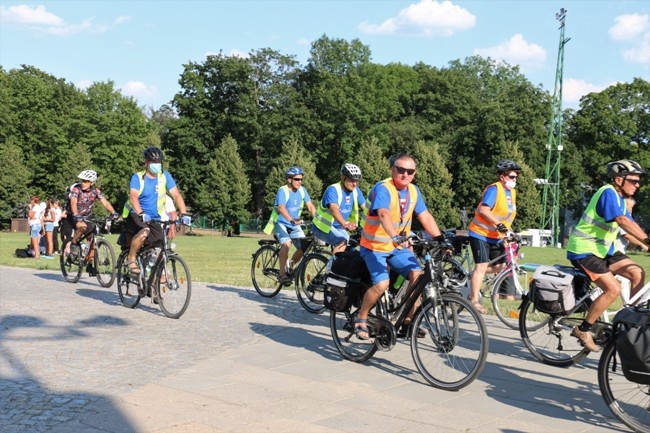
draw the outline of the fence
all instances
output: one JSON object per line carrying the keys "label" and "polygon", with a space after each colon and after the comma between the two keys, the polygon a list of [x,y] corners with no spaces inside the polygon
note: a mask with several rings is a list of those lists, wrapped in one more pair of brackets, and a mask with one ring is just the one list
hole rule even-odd
{"label": "fence", "polygon": [[205,216],[201,216],[193,220],[192,225],[195,228],[199,229],[216,230],[218,231],[231,230],[236,234],[243,232],[261,233],[267,221],[258,218],[250,219],[246,222],[240,222],[238,221],[230,223],[227,219],[221,220],[217,220],[211,219]]}

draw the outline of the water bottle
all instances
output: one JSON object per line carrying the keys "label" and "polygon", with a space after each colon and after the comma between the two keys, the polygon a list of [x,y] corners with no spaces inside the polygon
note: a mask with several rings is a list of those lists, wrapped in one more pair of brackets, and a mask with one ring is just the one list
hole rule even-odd
{"label": "water bottle", "polygon": [[84,258],[86,257],[88,250],[88,244],[86,243],[82,243],[81,246],[81,257]]}
{"label": "water bottle", "polygon": [[148,275],[156,262],[156,260],[160,251],[160,248],[153,248],[150,252],[149,258],[146,267],[146,271]]}

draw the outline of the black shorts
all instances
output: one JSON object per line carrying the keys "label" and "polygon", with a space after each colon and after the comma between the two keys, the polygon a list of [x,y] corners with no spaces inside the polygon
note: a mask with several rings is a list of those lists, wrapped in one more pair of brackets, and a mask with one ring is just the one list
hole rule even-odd
{"label": "black shorts", "polygon": [[125,221],[125,230],[133,236],[134,236],[143,229],[148,228],[151,230],[144,244],[147,247],[162,247],[164,234],[161,225],[155,222],[151,223],[145,223],[141,221],[140,217],[131,211]]}
{"label": "black shorts", "polygon": [[[470,236],[469,239],[474,261],[476,263],[487,263],[495,259],[500,256],[505,255],[505,248],[503,242],[495,244],[476,238]],[[504,257],[492,264],[500,264],[506,262],[506,257]]]}
{"label": "black shorts", "polygon": [[615,254],[604,258],[600,258],[594,255],[591,255],[581,259],[571,260],[573,266],[583,270],[590,278],[593,282],[595,280],[594,275],[606,274],[610,272],[609,266],[625,259],[629,259],[628,256],[620,252],[616,252]]}
{"label": "black shorts", "polygon": [[[75,218],[71,215],[67,217],[60,220],[60,231],[62,242],[65,242],[72,239],[73,235],[73,231],[76,226]],[[91,221],[85,220],[87,227],[84,234],[87,233],[95,231],[95,224]]]}

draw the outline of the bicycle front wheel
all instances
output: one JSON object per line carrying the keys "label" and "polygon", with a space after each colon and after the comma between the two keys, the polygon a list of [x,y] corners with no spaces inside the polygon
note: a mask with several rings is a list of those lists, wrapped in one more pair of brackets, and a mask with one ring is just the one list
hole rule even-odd
{"label": "bicycle front wheel", "polygon": [[522,302],[519,321],[520,334],[524,344],[534,357],[546,364],[561,367],[566,367],[582,360],[588,355],[589,351],[582,346],[576,337],[571,336],[574,327],[581,324],[585,316],[585,312],[576,312],[567,316],[544,313],[536,309],[534,305],[529,299],[525,298]]}
{"label": "bicycle front wheel", "polygon": [[458,390],[468,385],[475,380],[484,368],[488,352],[488,336],[486,327],[481,315],[470,302],[458,295],[452,294],[441,294],[436,304],[429,302],[424,305],[414,321],[414,330],[421,329],[426,331],[427,336],[418,338],[417,332],[413,332],[411,338],[411,353],[417,368],[426,380],[435,387],[446,390]]}
{"label": "bicycle front wheel", "polygon": [[601,393],[607,405],[616,417],[635,432],[644,433],[650,433],[650,385],[644,385],[628,381],[624,376],[616,350],[615,344],[612,340],[605,348],[601,355],[598,367],[598,382]]}
{"label": "bicycle front wheel", "polygon": [[111,244],[107,241],[103,239],[99,239],[96,243],[96,250],[94,260],[94,265],[97,272],[97,279],[101,286],[106,287],[111,287],[116,278],[115,255],[114,250]]}
{"label": "bicycle front wheel", "polygon": [[128,267],[125,263],[127,261],[129,250],[125,249],[119,256],[116,264],[117,274],[116,278],[117,280],[118,294],[123,305],[130,308],[134,308],[139,304],[142,294],[140,287],[141,282],[139,277],[131,277]]}
{"label": "bicycle front wheel", "polygon": [[82,265],[79,263],[83,263],[79,257],[70,256],[71,241],[65,241],[62,246],[62,251],[60,257],[60,268],[65,281],[72,283],[75,283],[79,281],[81,276],[82,270]]}
{"label": "bicycle front wheel", "polygon": [[524,289],[527,285],[528,273],[522,270],[519,274],[516,269],[511,268],[499,275],[494,282],[491,295],[491,299],[495,314],[507,327],[515,330],[519,328],[520,307],[522,298],[525,293]]}
{"label": "bicycle front wheel", "polygon": [[329,259],[318,253],[312,253],[303,258],[300,264],[296,277],[296,283],[295,287],[298,299],[302,306],[308,311],[314,313],[320,313],[324,308],[324,293],[326,285],[326,275],[327,277],[326,267]]}
{"label": "bicycle front wheel", "polygon": [[164,266],[161,266],[157,274],[156,279],[158,283],[158,295],[159,305],[164,314],[168,317],[176,319],[180,317],[186,310],[189,304],[191,295],[191,279],[189,269],[187,265],[181,257],[176,255],[169,255]]}
{"label": "bicycle front wheel", "polygon": [[278,280],[279,274],[279,259],[277,249],[268,245],[263,245],[254,254],[251,267],[251,275],[253,286],[260,295],[264,297],[275,297],[282,287]]}

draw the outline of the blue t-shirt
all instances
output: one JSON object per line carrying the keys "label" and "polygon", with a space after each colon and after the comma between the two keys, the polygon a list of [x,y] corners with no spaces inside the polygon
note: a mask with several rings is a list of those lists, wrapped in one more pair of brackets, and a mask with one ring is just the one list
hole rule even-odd
{"label": "blue t-shirt", "polygon": [[[377,211],[380,209],[391,209],[391,194],[382,181],[374,186],[369,195],[372,199],[371,207],[368,212],[372,216],[377,216]],[[405,222],[412,218],[412,215],[408,215],[404,214],[407,205],[410,199],[409,194],[409,189],[407,188],[403,190],[398,190],[399,201],[398,205],[402,216],[402,220]],[[414,185],[414,186],[418,193],[418,196],[414,210],[416,216],[427,210],[421,192],[418,187]]]}
{"label": "blue t-shirt", "polygon": [[[353,191],[348,191],[343,187],[341,185],[342,199],[340,204],[338,201],[338,194],[334,185],[330,185],[326,190],[321,202],[323,206],[327,208],[332,203],[339,205],[339,210],[343,218],[347,220],[351,213],[354,205]],[[357,200],[359,207],[365,203],[365,198],[360,188],[356,186]],[[334,220],[333,227],[342,228],[338,221]]]}
{"label": "blue t-shirt", "polygon": [[[143,212],[155,219],[159,219],[160,217],[157,206],[158,196],[158,177],[151,178],[145,174],[144,177],[144,188],[139,197],[140,206]],[[177,186],[175,181],[169,172],[163,170],[163,173],[166,178],[166,186],[167,192]],[[130,183],[130,189],[140,190],[140,184],[141,178],[137,173],[132,176]]]}
{"label": "blue t-shirt", "polygon": [[[482,199],[479,206],[486,206],[493,210],[496,203],[498,191],[497,185],[489,185],[484,192]],[[474,232],[470,230],[468,233],[469,237],[477,238],[492,244],[500,243],[502,241],[499,239],[495,239],[484,236]],[[511,191],[504,188],[505,193],[508,206],[508,211],[511,212],[513,211],[512,197]]]}
{"label": "blue t-shirt", "polygon": [[[626,206],[625,201],[614,189],[608,188],[603,191],[596,204],[596,213],[609,223],[613,221],[620,216],[625,215],[631,218],[631,215]],[[567,258],[570,260],[575,260],[584,258],[593,254],[586,253],[576,254],[578,253],[567,252]],[[607,254],[612,256],[616,250],[616,243],[613,243],[610,248]]]}
{"label": "blue t-shirt", "polygon": [[[285,205],[288,212],[292,219],[300,219],[301,204],[303,199],[299,189],[294,192],[289,187],[289,196],[287,199],[285,192],[285,188],[280,188],[277,193],[274,205],[276,207],[281,204]],[[278,213],[278,222],[288,227],[292,226],[291,222]],[[305,187],[301,187],[304,192],[304,204],[312,201]]]}

